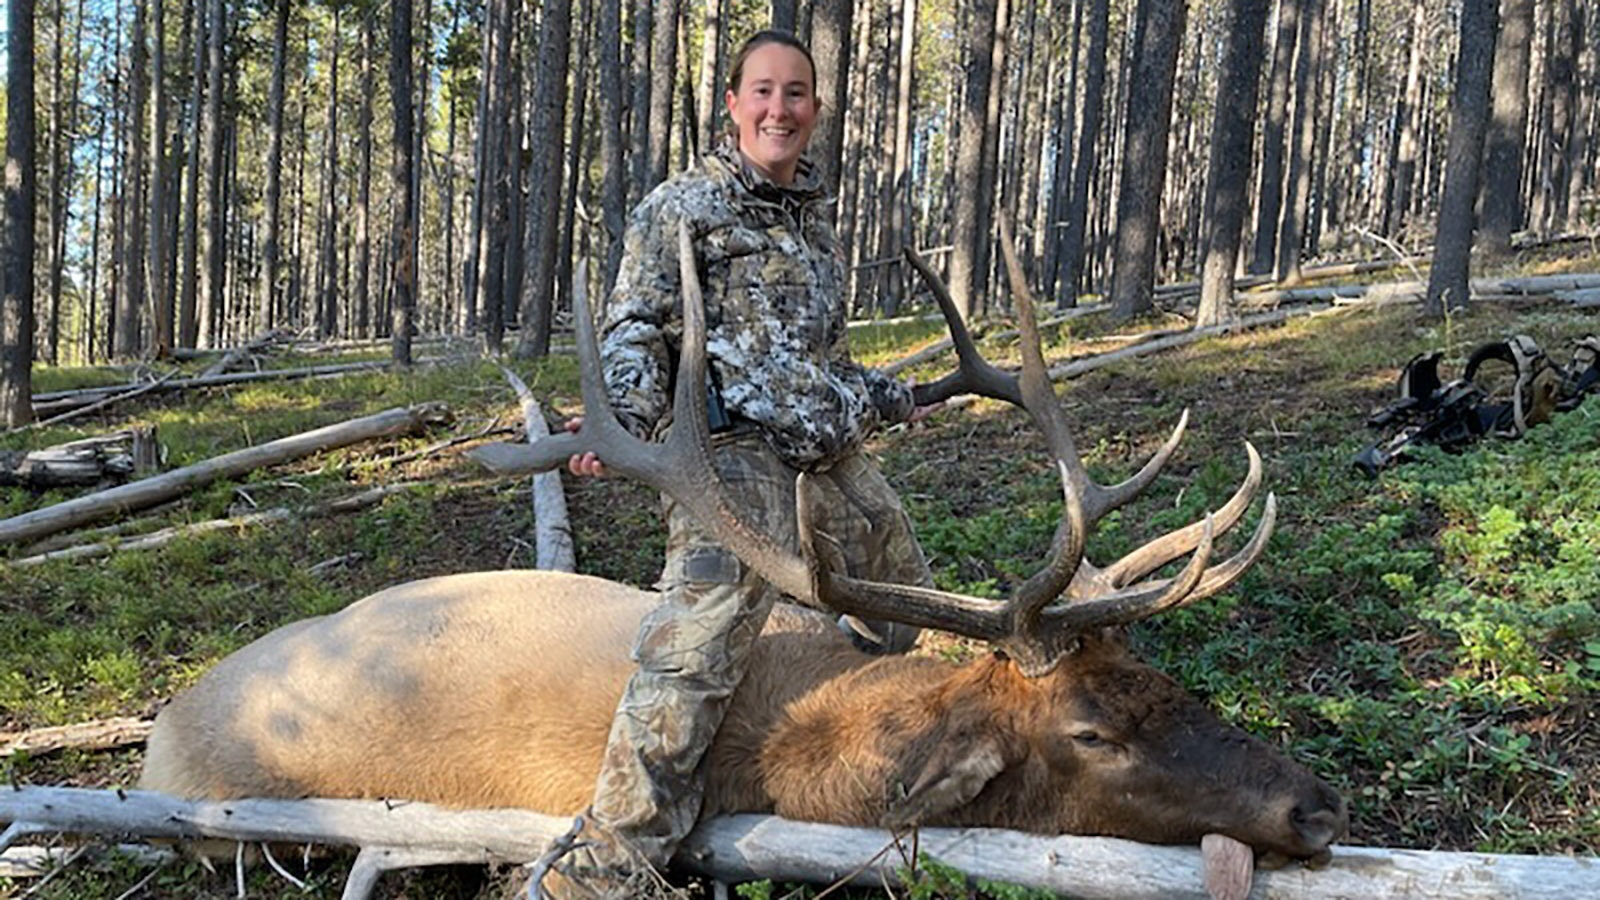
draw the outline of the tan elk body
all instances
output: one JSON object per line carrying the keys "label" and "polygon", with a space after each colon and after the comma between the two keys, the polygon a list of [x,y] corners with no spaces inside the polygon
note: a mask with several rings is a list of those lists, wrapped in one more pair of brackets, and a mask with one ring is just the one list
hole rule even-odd
{"label": "tan elk body", "polygon": [[[1294,857],[1315,855],[1342,830],[1342,804],[1327,786],[1265,745],[1219,722],[1170,680],[1133,659],[1113,638],[1095,637],[1048,677],[1025,679],[1010,661],[992,657],[960,667],[921,657],[867,658],[832,630],[798,627],[791,611],[764,635],[710,754],[706,813],[772,811],[790,818],[864,825],[908,822],[1001,826],[1042,833],[1111,834],[1157,842],[1194,842],[1214,831]],[[286,625],[230,656],[162,711],[149,741],[142,786],[190,797],[385,797],[468,807],[519,806],[559,815],[579,812],[590,801],[615,703],[633,667],[628,652],[640,618],[658,595],[588,576],[527,570],[456,575],[402,584],[358,601],[339,613]]]}
{"label": "tan elk body", "polygon": [[[480,448],[479,460],[503,471],[549,470],[578,452],[597,452],[609,469],[664,489],[773,586],[812,607],[945,630],[994,643],[1002,652],[959,668],[920,657],[868,658],[830,629],[768,627],[710,751],[704,814],[771,810],[787,817],[861,825],[989,825],[1045,833],[1106,834],[1153,842],[1190,843],[1215,833],[1293,857],[1321,857],[1348,824],[1344,802],[1329,786],[1267,745],[1221,722],[1171,680],[1132,658],[1117,627],[1224,590],[1260,557],[1276,517],[1270,494],[1254,533],[1233,558],[1211,565],[1212,539],[1240,522],[1260,484],[1262,464],[1252,448],[1246,481],[1216,515],[1153,540],[1102,569],[1084,558],[1084,539],[1096,521],[1147,487],[1182,439],[1183,424],[1137,475],[1110,487],[1089,480],[1047,377],[1019,268],[1010,257],[1025,364],[1019,377],[985,364],[933,278],[962,361],[960,372],[920,389],[919,404],[969,390],[1024,405],[1039,427],[1063,477],[1063,516],[1045,566],[1003,601],[858,580],[836,570],[827,537],[811,529],[806,481],[797,484],[798,552],[747,527],[715,480],[705,426],[704,326],[689,234],[680,234],[684,326],[672,433],[660,445],[638,441],[621,428],[604,401],[593,329],[582,289],[573,292],[587,414],[581,431],[527,445]],[[640,619],[659,596],[598,579],[556,573],[500,572],[450,576],[394,586],[330,616],[286,626],[232,655],[162,711],[150,739],[143,786],[189,796],[380,797],[573,813],[589,803],[617,699],[633,667],[629,654]],[[1170,578],[1154,574],[1189,553],[1190,560]]]}

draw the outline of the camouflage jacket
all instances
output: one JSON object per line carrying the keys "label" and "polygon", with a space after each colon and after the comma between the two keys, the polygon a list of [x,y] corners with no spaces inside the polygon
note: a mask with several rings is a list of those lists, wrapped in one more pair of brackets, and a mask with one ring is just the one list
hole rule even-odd
{"label": "camouflage jacket", "polygon": [[854,363],[848,353],[843,291],[842,256],[830,223],[830,205],[815,169],[803,161],[795,186],[779,187],[746,164],[731,145],[724,145],[693,168],[660,185],[635,209],[626,232],[623,258],[606,317],[602,352],[610,397],[625,425],[641,436],[662,430],[670,421],[672,376],[681,334],[678,222],[689,222],[706,303],[709,365],[728,412],[758,425],[775,452],[795,467],[823,469],[858,448],[875,425],[906,420],[914,407],[908,386]]}

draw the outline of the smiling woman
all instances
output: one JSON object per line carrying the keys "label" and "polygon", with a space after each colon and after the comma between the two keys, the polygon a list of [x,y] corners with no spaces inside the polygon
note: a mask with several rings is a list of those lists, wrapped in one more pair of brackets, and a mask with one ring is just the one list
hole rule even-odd
{"label": "smiling woman", "polygon": [[793,185],[800,160],[815,127],[820,104],[815,93],[815,67],[809,52],[802,44],[782,32],[762,32],[747,42],[733,64],[725,100],[735,131],[738,149],[745,159],[778,185]]}

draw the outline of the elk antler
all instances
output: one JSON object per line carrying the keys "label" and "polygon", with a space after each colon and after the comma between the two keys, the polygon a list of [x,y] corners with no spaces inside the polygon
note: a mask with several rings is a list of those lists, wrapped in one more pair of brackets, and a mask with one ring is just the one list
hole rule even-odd
{"label": "elk antler", "polygon": [[[553,470],[574,454],[593,451],[609,468],[666,491],[766,581],[801,602],[869,619],[892,620],[993,642],[1007,650],[1027,674],[1047,673],[1085,630],[1131,622],[1218,592],[1235,582],[1261,554],[1275,522],[1276,500],[1269,494],[1260,524],[1246,546],[1229,561],[1207,568],[1214,535],[1236,525],[1260,485],[1260,456],[1247,444],[1249,475],[1231,500],[1214,516],[1154,540],[1102,570],[1083,559],[1088,530],[1109,511],[1125,504],[1152,482],[1181,439],[1188,413],[1158,453],[1134,477],[1108,488],[1089,479],[1045,368],[1031,302],[1006,236],[1007,261],[1016,294],[1024,363],[1020,376],[1001,371],[981,359],[942,283],[911,250],[906,255],[936,292],[958,349],[961,370],[917,392],[920,404],[967,391],[1017,404],[1028,410],[1055,457],[1063,485],[1064,511],[1047,564],[1004,601],[855,578],[836,570],[837,553],[819,544],[805,475],[797,481],[798,556],[749,526],[728,503],[711,464],[703,385],[706,377],[704,310],[687,226],[681,226],[679,243],[684,325],[671,434],[660,444],[637,440],[620,425],[606,400],[595,334],[580,273],[573,295],[585,412],[583,429],[528,445],[496,444],[478,448],[470,455],[493,470],[506,474]],[[1179,574],[1167,579],[1139,580],[1190,551],[1195,554]],[[1054,604],[1064,593],[1071,602]]]}

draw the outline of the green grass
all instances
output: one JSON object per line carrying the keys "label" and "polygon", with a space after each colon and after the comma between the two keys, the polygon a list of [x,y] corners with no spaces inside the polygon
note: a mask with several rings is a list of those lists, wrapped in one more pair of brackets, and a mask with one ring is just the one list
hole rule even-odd
{"label": "green grass", "polygon": [[[1228,593],[1137,626],[1134,646],[1231,720],[1282,747],[1336,785],[1352,803],[1354,843],[1530,853],[1590,853],[1600,835],[1600,744],[1594,733],[1600,657],[1600,399],[1512,441],[1487,441],[1456,457],[1431,451],[1368,482],[1348,462],[1369,437],[1361,423],[1369,409],[1387,401],[1399,366],[1420,349],[1445,347],[1449,373],[1480,339],[1526,330],[1560,357],[1566,337],[1596,328],[1592,317],[1554,305],[1524,311],[1493,307],[1442,324],[1420,320],[1412,309],[1360,310],[1213,341],[1085,376],[1062,392],[1078,443],[1095,477],[1110,482],[1133,472],[1188,407],[1192,423],[1182,449],[1143,499],[1106,517],[1090,544],[1090,558],[1103,563],[1224,503],[1244,474],[1244,440],[1257,445],[1282,511],[1265,559]],[[361,445],[214,486],[145,517],[148,528],[222,516],[250,505],[294,505],[404,479],[430,483],[363,512],[183,540],[161,550],[0,571],[0,731],[148,713],[224,655],[282,623],[330,611],[385,585],[438,573],[526,564],[530,517],[521,487],[485,478],[456,454],[392,464],[393,456],[520,419],[496,364],[476,363],[237,387],[134,402],[105,416],[4,439],[7,449],[40,447],[136,424],[155,424],[173,466],[391,407],[442,399],[455,411],[454,424],[404,439]],[[1023,416],[988,402],[892,434],[874,447],[908,507],[941,587],[998,597],[1029,575],[1047,549],[1062,504],[1054,473]],[[581,569],[640,585],[656,578],[663,542],[654,492],[612,480],[571,489]],[[137,773],[137,751],[14,758],[3,764],[10,781],[127,785]],[[112,859],[93,859],[45,888],[40,897],[115,897],[149,872]],[[937,328],[905,322],[852,334],[863,360],[882,364],[938,338]],[[388,896],[501,896],[511,884],[438,873],[395,879]],[[515,369],[561,415],[575,410],[576,365],[568,355]],[[161,870],[151,893],[171,897],[231,896],[231,876],[207,876],[186,862]],[[0,489],[0,514],[12,515],[69,497]],[[911,896],[968,896],[931,863]],[[1051,359],[1087,351],[1070,340],[1106,327],[1082,322],[1052,336]],[[94,383],[107,372],[40,370],[39,389]],[[252,896],[302,896],[260,872],[252,875]],[[316,869],[314,896],[335,896],[342,876],[338,867]],[[741,886],[744,897],[787,896],[793,885]],[[1001,359],[1015,354],[1009,342],[984,342]],[[347,562],[317,574],[311,567],[336,558]],[[990,885],[988,897],[1024,896]],[[949,358],[918,371],[937,376]]]}

